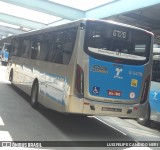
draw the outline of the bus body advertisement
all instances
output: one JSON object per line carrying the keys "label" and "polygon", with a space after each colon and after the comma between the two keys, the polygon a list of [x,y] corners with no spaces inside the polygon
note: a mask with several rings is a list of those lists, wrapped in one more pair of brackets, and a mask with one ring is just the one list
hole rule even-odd
{"label": "bus body advertisement", "polygon": [[37,102],[40,103],[48,108],[61,112],[90,115],[104,115],[133,118],[136,118],[144,116],[146,111],[148,98],[148,91],[150,87],[150,83],[152,60],[152,52],[153,34],[142,29],[127,25],[108,21],[83,19],[68,24],[32,32],[16,36],[12,39],[12,47],[16,55],[12,57],[12,62],[8,66],[9,80],[18,87],[31,96],[31,104],[33,107],[37,106]]}

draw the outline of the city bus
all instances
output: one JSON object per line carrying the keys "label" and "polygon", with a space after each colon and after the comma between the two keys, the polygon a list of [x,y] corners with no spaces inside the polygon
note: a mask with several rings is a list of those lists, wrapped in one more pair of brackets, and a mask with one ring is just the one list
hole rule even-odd
{"label": "city bus", "polygon": [[65,24],[35,31],[15,36],[12,41],[11,46],[13,50],[14,54],[8,66],[9,81],[29,95],[30,95],[31,106],[35,108],[40,104],[48,108],[59,112],[66,113],[88,115],[103,115],[132,118],[136,118],[144,116],[148,102],[148,92],[150,84],[152,61],[153,39],[153,34],[145,30],[132,26],[111,21],[88,19],[80,19],[80,20]]}
{"label": "city bus", "polygon": [[9,37],[4,38],[0,40],[0,57],[1,65],[7,65],[7,64],[9,60],[10,53],[9,49],[11,49],[9,47],[11,43],[12,37],[13,36],[9,36]]}
{"label": "city bus", "polygon": [[151,121],[153,121],[160,122],[160,45],[156,44],[154,44],[153,51],[153,62],[152,73],[152,77],[151,86],[149,94],[149,103],[148,108],[146,114],[144,118],[138,118],[138,123],[142,124],[140,125],[150,126]]}
{"label": "city bus", "polygon": [[4,43],[1,54],[1,64],[3,65],[7,65],[9,57],[8,46],[11,44],[9,43]]}

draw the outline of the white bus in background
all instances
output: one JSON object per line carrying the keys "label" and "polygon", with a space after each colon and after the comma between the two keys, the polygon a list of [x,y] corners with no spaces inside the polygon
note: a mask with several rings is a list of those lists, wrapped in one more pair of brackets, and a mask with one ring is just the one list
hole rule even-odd
{"label": "white bus in background", "polygon": [[146,113],[145,117],[141,118],[138,119],[138,122],[143,125],[148,126],[150,126],[151,121],[153,121],[160,122],[160,45],[156,44],[154,44],[153,49],[153,62],[152,73],[152,77],[151,86],[149,94],[149,106]]}
{"label": "white bus in background", "polygon": [[8,46],[12,43],[4,43],[3,46],[1,54],[1,64],[3,65],[7,65],[9,57]]}
{"label": "white bus in background", "polygon": [[[150,82],[152,62],[153,34],[145,30],[135,27],[110,21],[98,20],[82,19],[70,23],[15,36],[12,41],[12,47],[15,54],[8,66],[9,80],[16,86],[31,96],[31,105],[36,108],[39,102],[46,107],[60,112],[69,113],[89,115],[103,115],[133,118],[144,117],[148,103],[148,93]],[[143,51],[137,49],[138,45],[143,45]]]}

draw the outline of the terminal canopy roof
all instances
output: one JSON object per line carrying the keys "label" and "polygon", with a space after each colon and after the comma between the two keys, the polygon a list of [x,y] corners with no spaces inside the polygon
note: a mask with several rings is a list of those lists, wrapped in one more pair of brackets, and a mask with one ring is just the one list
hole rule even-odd
{"label": "terminal canopy roof", "polygon": [[0,39],[13,35],[27,32],[43,28],[50,26],[54,26],[65,23],[82,18],[110,19],[117,21],[131,24],[137,26],[141,27],[154,32],[158,38],[160,34],[160,19],[159,15],[160,5],[160,0],[153,0],[155,1],[147,0],[0,0]]}

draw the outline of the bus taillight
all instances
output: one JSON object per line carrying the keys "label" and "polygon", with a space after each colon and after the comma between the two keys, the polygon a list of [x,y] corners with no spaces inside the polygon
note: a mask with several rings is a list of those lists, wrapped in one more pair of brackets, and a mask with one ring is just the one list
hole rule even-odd
{"label": "bus taillight", "polygon": [[147,99],[148,94],[149,90],[150,78],[150,76],[148,76],[145,80],[144,86],[143,87],[143,91],[141,96],[141,100],[140,103],[143,104]]}
{"label": "bus taillight", "polygon": [[77,63],[76,74],[76,88],[78,95],[78,96],[83,97],[84,91],[84,75],[83,70]]}

